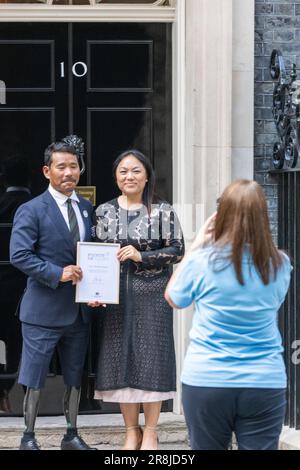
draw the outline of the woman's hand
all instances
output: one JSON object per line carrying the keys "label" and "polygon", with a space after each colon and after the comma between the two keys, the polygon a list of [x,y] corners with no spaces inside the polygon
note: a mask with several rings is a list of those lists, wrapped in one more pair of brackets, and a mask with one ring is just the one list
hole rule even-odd
{"label": "woman's hand", "polygon": [[185,264],[186,259],[190,256],[191,251],[204,246],[214,241],[215,222],[217,213],[216,211],[213,215],[208,218],[198,233],[190,248],[189,252],[187,252],[175,271],[173,273],[168,283],[165,293],[165,299],[169,304],[172,307],[177,309],[182,308],[177,306],[173,303],[169,293],[182,270]]}
{"label": "woman's hand", "polygon": [[203,247],[211,243],[214,239],[214,235],[215,223],[217,212],[216,212],[211,216],[209,217],[201,228],[192,244],[190,248],[190,250],[194,250],[200,247]]}
{"label": "woman's hand", "polygon": [[127,245],[129,246],[125,246],[118,251],[117,257],[120,262],[123,262],[129,259],[135,262],[141,262],[142,260],[141,253],[135,248],[131,245]]}
{"label": "woman's hand", "polygon": [[98,301],[91,301],[93,302],[88,302],[87,306],[88,305],[90,307],[94,308],[102,306],[102,307],[106,307],[106,304],[102,303]]}

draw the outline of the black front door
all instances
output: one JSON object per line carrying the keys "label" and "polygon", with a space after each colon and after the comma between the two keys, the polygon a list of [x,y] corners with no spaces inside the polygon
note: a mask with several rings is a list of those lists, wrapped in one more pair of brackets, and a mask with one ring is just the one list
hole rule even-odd
{"label": "black front door", "polygon": [[[161,197],[171,200],[172,188],[172,143],[171,28],[168,24],[65,24],[61,23],[45,24],[0,24],[0,238],[0,411],[19,414],[22,409],[23,389],[15,384],[21,346],[20,328],[14,313],[26,281],[25,277],[9,265],[8,247],[13,215],[18,205],[45,190],[48,185],[41,172],[44,148],[51,142],[74,132],[84,140],[86,152],[85,156],[86,172],[81,176],[80,186],[96,186],[97,204],[114,197],[117,193],[111,173],[112,162],[119,153],[129,148],[136,148],[147,154],[154,164],[158,181],[158,191]],[[53,359],[40,410],[42,414],[61,413],[60,401],[63,387],[57,358]],[[96,353],[96,339],[91,332],[91,341],[84,380],[81,407],[82,412],[98,410],[100,405],[92,399],[93,375]],[[15,193],[14,204],[8,207],[5,192],[8,186]],[[105,412],[118,408],[109,405],[100,409]]]}

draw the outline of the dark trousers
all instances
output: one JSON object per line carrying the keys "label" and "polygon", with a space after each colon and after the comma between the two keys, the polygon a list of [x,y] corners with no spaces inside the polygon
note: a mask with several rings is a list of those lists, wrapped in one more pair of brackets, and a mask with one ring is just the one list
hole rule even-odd
{"label": "dark trousers", "polygon": [[227,450],[234,432],[235,433],[239,450],[274,450],[278,449],[279,438],[284,420],[286,404],[286,389],[234,388],[195,387],[183,384],[182,389],[182,398],[185,417],[189,433],[191,448],[195,450]]}
{"label": "dark trousers", "polygon": [[74,324],[69,326],[52,328],[22,323],[23,344],[21,364],[19,376],[19,383],[31,388],[39,389],[44,387],[51,359],[57,346],[65,385],[80,387],[81,380],[88,343],[88,324],[83,322],[81,315],[78,316]]}

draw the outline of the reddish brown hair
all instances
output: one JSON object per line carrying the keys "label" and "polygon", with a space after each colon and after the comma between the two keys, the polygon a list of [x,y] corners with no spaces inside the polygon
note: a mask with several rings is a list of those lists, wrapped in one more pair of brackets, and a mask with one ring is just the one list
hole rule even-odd
{"label": "reddish brown hair", "polygon": [[242,285],[244,285],[242,270],[242,261],[244,245],[248,243],[253,262],[262,280],[265,285],[269,283],[271,273],[275,276],[283,260],[280,252],[275,246],[272,239],[270,228],[266,201],[262,188],[255,181],[245,180],[237,180],[228,186],[224,191],[219,201],[219,205],[215,225],[215,246],[220,247],[230,244],[232,249],[228,259],[233,263],[238,281]]}

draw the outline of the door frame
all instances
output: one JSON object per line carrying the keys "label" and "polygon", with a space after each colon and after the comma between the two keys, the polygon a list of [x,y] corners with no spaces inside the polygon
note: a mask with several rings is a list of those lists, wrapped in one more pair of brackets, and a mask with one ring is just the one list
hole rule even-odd
{"label": "door frame", "polygon": [[[173,197],[179,217],[184,217],[185,190],[187,182],[186,170],[189,166],[185,153],[185,131],[186,127],[185,114],[186,101],[185,96],[186,89],[185,76],[185,39],[186,27],[185,22],[186,0],[171,0],[171,7],[161,7],[153,5],[122,5],[118,4],[108,5],[101,4],[93,6],[32,5],[8,4],[0,5],[0,22],[14,22],[18,23],[25,22],[82,22],[98,22],[151,23],[173,23],[172,34],[172,111],[173,155],[172,159],[173,173]],[[186,319],[184,314],[175,312],[174,319],[174,331],[177,367],[177,392],[173,407],[173,414],[182,414],[180,374],[186,349]]]}
{"label": "door frame", "polygon": [[[146,4],[142,5],[134,4],[111,4],[83,5],[59,5],[37,4],[1,4],[0,9],[1,15],[0,22],[102,22],[174,22],[176,17],[176,11],[175,2],[172,0],[172,6],[159,6],[152,4]],[[179,4],[183,0],[177,0]]]}

